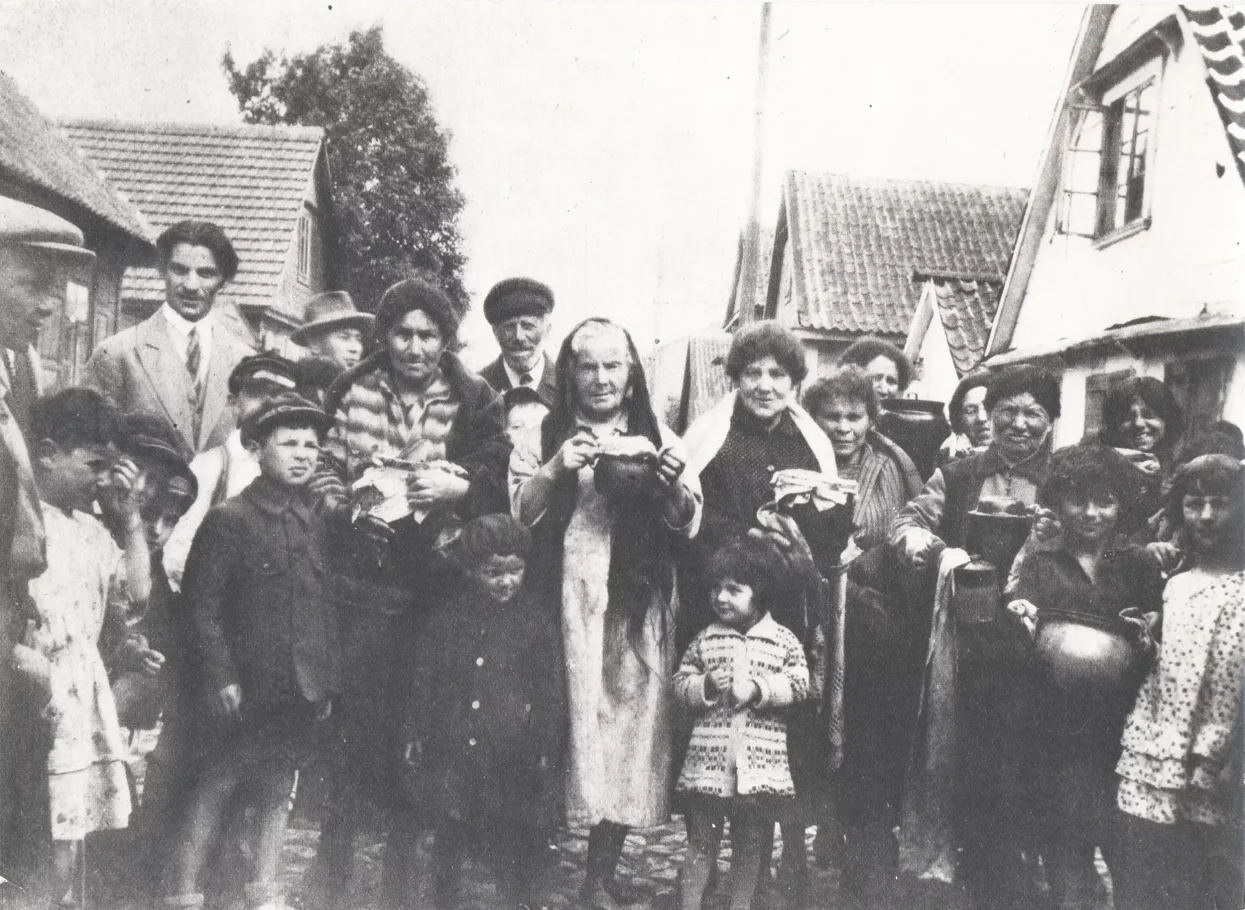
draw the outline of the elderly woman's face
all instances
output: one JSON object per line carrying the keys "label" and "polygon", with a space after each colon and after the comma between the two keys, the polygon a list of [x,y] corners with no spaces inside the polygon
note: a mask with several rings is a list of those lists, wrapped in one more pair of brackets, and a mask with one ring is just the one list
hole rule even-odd
{"label": "elderly woman's face", "polygon": [[631,358],[625,336],[619,330],[582,330],[572,343],[573,357],[572,377],[577,409],[587,418],[600,420],[608,419],[619,413],[626,399],[631,371]]}
{"label": "elderly woman's face", "polygon": [[988,445],[991,439],[991,425],[990,416],[985,406],[986,389],[983,385],[968,391],[961,402],[959,418],[965,433],[974,447]]}
{"label": "elderly woman's face", "polygon": [[894,398],[900,391],[899,368],[895,361],[883,355],[879,355],[867,364],[865,370],[872,379],[875,393],[879,399]]}
{"label": "elderly woman's face", "polygon": [[835,395],[825,401],[812,416],[830,439],[836,458],[841,462],[848,462],[854,459],[863,447],[871,422],[865,402],[853,398]]}
{"label": "elderly woman's face", "polygon": [[741,372],[738,385],[740,398],[747,409],[760,420],[768,422],[777,418],[787,407],[795,388],[795,383],[790,373],[771,355],[754,361],[745,366]]}
{"label": "elderly woman's face", "polygon": [[387,350],[393,371],[400,378],[416,385],[421,385],[429,381],[439,366],[445,347],[445,340],[437,324],[423,310],[414,310],[407,313],[393,325],[386,335]]}
{"label": "elderly woman's face", "polygon": [[1000,451],[1013,462],[1036,452],[1045,438],[1051,426],[1051,420],[1047,412],[1029,392],[1021,392],[998,400],[991,411],[994,441]]}
{"label": "elderly woman's face", "polygon": [[1152,452],[1165,436],[1166,424],[1162,417],[1149,406],[1145,401],[1139,398],[1134,398],[1120,423],[1116,428],[1120,438],[1133,448],[1145,452]]}

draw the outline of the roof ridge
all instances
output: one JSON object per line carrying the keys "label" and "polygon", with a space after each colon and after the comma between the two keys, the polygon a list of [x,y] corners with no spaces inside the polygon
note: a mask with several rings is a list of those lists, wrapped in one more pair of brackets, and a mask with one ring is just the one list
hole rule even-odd
{"label": "roof ridge", "polygon": [[133,132],[168,135],[196,135],[238,137],[257,137],[280,136],[292,138],[321,139],[325,134],[324,127],[287,124],[212,124],[159,121],[127,121],[121,120],[68,118],[55,121],[58,126],[65,129],[110,130],[121,132]]}
{"label": "roof ridge", "polygon": [[878,175],[852,174],[841,172],[818,171],[800,168],[793,168],[787,170],[787,179],[794,178],[798,175],[804,178],[827,179],[839,180],[859,186],[882,185],[913,185],[950,188],[955,187],[970,188],[976,190],[995,190],[1028,194],[1030,190],[1024,187],[982,183],[971,183],[963,181],[949,181],[924,178],[891,177]]}

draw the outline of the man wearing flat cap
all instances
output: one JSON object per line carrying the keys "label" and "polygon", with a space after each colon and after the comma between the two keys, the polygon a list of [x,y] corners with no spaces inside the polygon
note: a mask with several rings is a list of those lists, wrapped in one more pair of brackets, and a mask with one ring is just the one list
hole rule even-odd
{"label": "man wearing flat cap", "polygon": [[69,276],[90,270],[95,255],[82,247],[83,235],[74,225],[40,208],[0,196],[0,728],[5,734],[0,739],[0,873],[12,878],[18,855],[39,825],[24,813],[38,811],[37,801],[31,802],[29,781],[42,772],[41,761],[22,761],[37,753],[38,705],[32,704],[32,693],[14,664],[13,649],[24,642],[30,610],[27,583],[45,570],[45,537],[40,505],[23,430],[29,426],[30,410],[39,393],[34,347],[42,323],[62,305]]}
{"label": "man wearing flat cap", "polygon": [[486,295],[483,310],[501,349],[499,358],[481,370],[480,374],[500,395],[519,386],[532,387],[550,407],[556,399],[556,388],[553,364],[542,347],[549,330],[549,315],[554,306],[554,295],[549,287],[532,279],[519,277],[506,279],[496,284]]}
{"label": "man wearing flat cap", "polygon": [[[194,503],[179,521],[164,547],[163,564],[171,589],[180,591],[185,564],[196,533],[209,509],[237,495],[259,476],[259,464],[243,444],[239,428],[233,428],[222,443],[195,456],[189,465],[198,482],[198,492]],[[245,420],[275,398],[296,391],[298,374],[296,364],[277,354],[268,352],[246,356],[229,374],[227,386],[229,407],[235,427],[240,427]]]}
{"label": "man wearing flat cap", "polygon": [[374,315],[357,311],[351,296],[343,290],[318,294],[308,302],[303,325],[291,335],[291,341],[309,350],[309,356],[331,360],[343,371],[352,368],[362,359],[365,342],[374,322]]}
{"label": "man wearing flat cap", "polygon": [[238,271],[238,256],[223,229],[208,221],[186,220],[169,227],[157,240],[161,274],[165,281],[166,303],[148,319],[105,340],[93,353],[86,366],[85,384],[99,391],[122,412],[148,412],[168,419],[180,431],[190,451],[200,452],[222,443],[233,427],[233,415],[227,404],[227,381],[231,370],[243,357],[253,352],[252,345],[229,328],[214,310],[218,293]]}

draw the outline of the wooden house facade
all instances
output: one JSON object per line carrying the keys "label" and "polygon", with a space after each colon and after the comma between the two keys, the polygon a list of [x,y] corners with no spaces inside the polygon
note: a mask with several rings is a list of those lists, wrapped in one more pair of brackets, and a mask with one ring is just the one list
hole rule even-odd
{"label": "wooden house facade", "polygon": [[[302,321],[307,301],[317,293],[336,288],[336,236],[324,131],[316,127],[274,126],[223,126],[75,121],[62,125],[67,135],[138,205],[157,231],[188,217],[219,223],[236,247],[240,261],[238,275],[221,293],[222,312],[254,339],[255,346],[297,357],[303,352],[288,339]],[[126,274],[119,308],[108,316],[113,333],[143,320],[164,302],[164,286],[153,260]]]}
{"label": "wooden house facade", "polygon": [[1218,419],[1240,420],[1245,408],[1245,111],[1245,12],[1226,8],[1159,5],[1088,6],[1073,55],[986,351],[988,365],[1022,362],[1041,363],[1062,373],[1062,412],[1055,443],[1062,444],[1098,432],[1104,396],[1112,386],[1134,375],[1153,375],[1167,383],[1186,410],[1190,436]]}

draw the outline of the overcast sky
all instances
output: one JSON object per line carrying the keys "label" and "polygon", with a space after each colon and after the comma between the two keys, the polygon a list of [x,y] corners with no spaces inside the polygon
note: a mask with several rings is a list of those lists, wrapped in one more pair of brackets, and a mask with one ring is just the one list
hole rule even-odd
{"label": "overcast sky", "polygon": [[[452,134],[451,153],[467,203],[462,222],[468,260],[466,283],[477,305],[466,329],[468,339],[488,338],[477,304],[494,281],[523,273],[553,285],[560,331],[588,313],[612,313],[633,329],[640,344],[721,323],[748,199],[760,5],[751,3],[601,2],[406,2],[370,0],[6,0],[0,6],[0,65],[48,116],[229,123],[240,119],[218,63],[227,45],[242,63],[269,47],[292,54],[344,39],[350,29],[383,23],[390,52],[426,80],[441,124]],[[1083,7],[1079,4],[916,4],[776,3],[773,12],[771,73],[767,104],[763,224],[776,221],[781,174],[788,168],[1015,186],[1031,185]],[[488,350],[474,343],[468,357],[478,363]]]}

